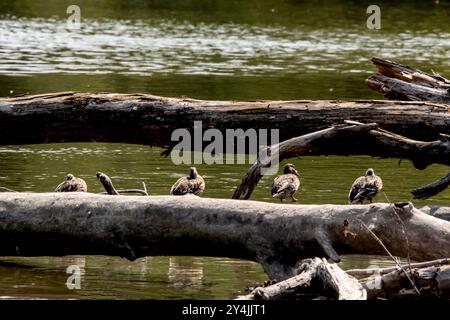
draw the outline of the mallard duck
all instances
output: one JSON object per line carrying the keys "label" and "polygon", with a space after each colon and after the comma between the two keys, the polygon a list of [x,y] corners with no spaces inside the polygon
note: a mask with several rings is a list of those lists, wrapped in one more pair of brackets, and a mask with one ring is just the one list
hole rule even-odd
{"label": "mallard duck", "polygon": [[105,174],[101,172],[97,172],[96,175],[97,179],[101,182],[106,191],[109,195],[119,195],[119,194],[114,187],[110,178]]}
{"label": "mallard duck", "polygon": [[203,192],[205,188],[205,184],[204,180],[198,173],[195,167],[191,167],[190,170],[189,175],[186,177],[179,178],[172,187],[170,191],[171,195],[177,195],[194,194],[198,196]]}
{"label": "mallard duck", "polygon": [[371,167],[366,171],[365,175],[357,178],[352,185],[348,197],[350,203],[358,203],[362,204],[365,200],[369,200],[370,203],[372,203],[372,199],[376,196],[383,186],[382,180],[379,176],[375,175],[374,171]]}
{"label": "mallard duck", "polygon": [[298,201],[294,196],[298,189],[300,185],[299,173],[298,173],[293,164],[288,163],[284,166],[283,175],[280,175],[275,178],[272,185],[272,189],[271,193],[274,198],[279,198],[282,203],[284,198],[292,198],[293,202],[297,202]]}
{"label": "mallard duck", "polygon": [[87,186],[86,182],[82,179],[81,178],[77,178],[72,174],[68,174],[63,182],[61,183],[56,187],[55,192],[87,192]]}

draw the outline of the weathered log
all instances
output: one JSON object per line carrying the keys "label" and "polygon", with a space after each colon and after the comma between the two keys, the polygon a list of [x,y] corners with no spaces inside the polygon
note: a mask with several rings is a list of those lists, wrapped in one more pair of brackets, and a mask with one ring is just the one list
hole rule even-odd
{"label": "weathered log", "polygon": [[[268,300],[306,298],[317,296],[340,300],[391,299],[399,299],[424,297],[446,299],[450,298],[450,258],[405,265],[403,270],[397,267],[386,268],[356,269],[343,271],[335,264],[330,264],[324,259],[315,258],[302,261],[297,275],[285,280],[266,287],[257,287],[249,294],[237,298],[241,300]],[[407,275],[414,280],[414,284],[419,292],[413,289],[411,282],[407,280]],[[359,283],[355,277],[364,277]],[[325,276],[321,270],[327,270]]]}
{"label": "weathered log", "polygon": [[338,262],[341,254],[384,254],[384,250],[358,222],[363,221],[383,242],[394,256],[407,256],[404,234],[400,231],[403,223],[408,233],[410,259],[421,261],[450,257],[450,223],[424,214],[409,204],[392,205],[380,203],[368,205],[295,205],[221,199],[210,199],[193,196],[107,196],[84,193],[0,193],[0,256],[56,256],[73,254],[88,255],[113,255],[125,257],[131,260],[144,256],[169,255],[221,256],[251,260],[260,263],[271,279],[282,280],[294,275],[298,261],[310,257],[329,257]]}
{"label": "weathered log", "polygon": [[[348,120],[346,125],[336,126],[287,140],[271,147],[271,152],[265,152],[273,158],[281,160],[308,154],[320,154],[324,155],[333,154],[349,155],[354,154],[367,154],[385,158],[392,157],[410,159],[416,168],[423,169],[433,163],[450,165],[450,143],[447,139],[428,142],[413,140],[382,129],[375,123],[364,124]],[[235,191],[233,197],[235,199],[248,199],[262,176],[262,169],[268,166],[268,161],[257,159],[247,172],[242,181]]]}
{"label": "weathered log", "polygon": [[0,98],[0,144],[26,144],[52,142],[82,142],[86,141],[135,143],[166,147],[174,144],[171,140],[172,131],[179,128],[193,129],[194,121],[202,121],[204,128],[215,128],[224,133],[226,129],[280,129],[280,139],[284,140],[304,134],[326,128],[347,119],[368,122],[376,122],[385,129],[417,139],[430,140],[437,139],[439,133],[450,134],[450,116],[449,107],[445,105],[419,102],[365,101],[251,101],[245,102],[223,101],[206,101],[183,98],[166,98],[144,94],[99,94],[65,92],[60,93],[10,98]]}
{"label": "weathered log", "polygon": [[263,288],[259,287],[255,289],[249,294],[238,298],[240,300],[274,300],[286,298],[292,298],[299,294],[315,292],[317,294],[339,300],[366,300],[367,296],[366,290],[362,286],[356,279],[349,275],[335,264],[330,264],[324,259],[315,258],[313,259],[307,259],[302,262],[298,270],[299,274],[295,276],[285,280]]}
{"label": "weathered log", "polygon": [[415,285],[421,294],[419,295],[413,290],[411,285],[406,278],[406,274],[400,270],[395,270],[387,274],[375,276],[361,285],[366,289],[368,299],[374,299],[383,298],[390,299],[413,298],[431,298],[450,299],[450,265],[444,265],[442,266],[434,266],[423,268],[415,268],[410,271],[406,271],[409,276],[415,279]]}
{"label": "weathered log", "polygon": [[414,195],[415,200],[416,199],[426,199],[439,193],[446,189],[450,184],[450,170],[445,176],[436,181],[421,187],[415,189],[410,192]]}
{"label": "weathered log", "polygon": [[383,93],[386,98],[395,100],[426,101],[445,104],[450,104],[450,81],[437,74],[432,75],[413,68],[389,61],[373,57],[372,61],[378,69],[378,72],[368,78],[365,82],[370,89]]}

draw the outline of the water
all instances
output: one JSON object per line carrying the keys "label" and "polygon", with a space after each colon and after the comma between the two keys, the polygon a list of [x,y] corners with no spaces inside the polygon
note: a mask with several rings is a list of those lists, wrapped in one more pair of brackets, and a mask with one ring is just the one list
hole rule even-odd
{"label": "water", "polygon": [[[132,262],[116,257],[97,257],[86,257],[0,258],[0,294],[5,297],[40,298],[87,298],[92,299],[111,298],[156,299],[160,298],[227,299],[243,293],[246,286],[252,286],[267,279],[261,268],[257,263],[233,259],[194,257],[148,257]],[[151,195],[167,195],[172,184],[181,176],[187,174],[187,166],[174,166],[169,158],[161,158],[161,149],[137,145],[94,143],[70,143],[0,147],[0,185],[19,191],[40,192],[52,191],[65,176],[70,167],[70,172],[86,180],[90,192],[103,192],[102,186],[95,177],[95,171],[105,171],[113,180],[117,188],[140,188],[145,181]],[[434,164],[426,172],[415,170],[407,160],[398,165],[397,159],[375,159],[368,157],[303,157],[289,160],[296,165],[302,177],[302,184],[298,199],[304,204],[321,203],[344,204],[353,179],[363,173],[367,167],[373,167],[384,180],[384,190],[390,201],[400,201],[411,200],[410,188],[429,182],[431,176],[438,177],[446,173],[448,168]],[[198,171],[204,176],[206,183],[205,197],[230,198],[249,165],[218,165],[214,166],[198,165]],[[343,258],[342,268],[392,265],[388,258],[351,256]],[[73,264],[82,266],[82,291],[71,291],[66,288],[66,267]],[[265,177],[256,188],[252,198],[261,201],[278,202],[270,196],[271,177]],[[416,207],[425,204],[449,204],[450,194],[446,192],[426,201],[415,201]],[[376,200],[385,201],[384,195],[379,195]]]}
{"label": "water", "polygon": [[370,62],[371,56],[378,56],[419,66],[426,71],[436,70],[445,75],[450,73],[449,49],[450,45],[449,2],[412,3],[400,0],[394,4],[382,3],[382,30],[370,30],[366,28],[366,9],[370,2],[355,2],[327,1],[327,5],[309,1],[227,1],[125,1],[78,1],[81,10],[82,24],[80,30],[67,30],[66,9],[71,2],[54,0],[43,3],[30,0],[17,0],[0,2],[0,96],[60,91],[150,92],[157,95],[176,96],[182,95],[208,99],[325,99],[380,98],[365,88],[364,81],[374,69]]}
{"label": "water", "polygon": [[[450,78],[450,48],[449,1],[379,3],[382,11],[382,30],[368,30],[365,26],[369,1],[328,1],[324,3],[312,1],[238,0],[107,1],[81,0],[82,30],[71,31],[66,28],[66,8],[72,1],[50,0],[46,1],[14,0],[0,2],[0,96],[4,96],[61,91],[145,93],[167,96],[186,96],[205,99],[358,99],[381,98],[366,88],[363,81],[374,71],[369,58],[378,56],[417,66],[426,71],[434,70]],[[241,260],[205,257],[148,257],[132,262],[117,257],[89,256],[27,258],[0,257],[0,298],[125,299],[220,299],[233,298],[247,287],[267,279],[259,264]],[[174,166],[169,159],[160,157],[161,149],[135,145],[86,143],[27,146],[0,146],[0,185],[20,191],[51,192],[69,171],[87,181],[90,193],[103,190],[94,175],[96,171],[107,172],[118,188],[139,188],[144,180],[152,194],[167,194],[173,182],[188,170],[185,166]],[[368,157],[303,157],[289,160],[295,163],[303,178],[299,198],[302,203],[345,203],[349,186],[355,177],[371,166],[384,179],[385,193],[391,202],[411,200],[410,189],[443,175],[449,169],[435,164],[425,171],[416,171],[407,160],[398,165],[398,159],[375,159]],[[207,185],[204,197],[230,198],[248,165],[199,166],[199,172],[204,175]],[[341,264],[343,268],[392,265],[385,257],[346,256]],[[66,289],[66,267],[72,264],[80,265],[82,273],[82,289],[74,291]],[[251,198],[273,203],[269,193],[271,181],[270,176],[260,182]],[[426,201],[415,201],[415,205],[449,203],[450,194],[445,192]],[[377,201],[386,201],[383,195],[378,195]]]}

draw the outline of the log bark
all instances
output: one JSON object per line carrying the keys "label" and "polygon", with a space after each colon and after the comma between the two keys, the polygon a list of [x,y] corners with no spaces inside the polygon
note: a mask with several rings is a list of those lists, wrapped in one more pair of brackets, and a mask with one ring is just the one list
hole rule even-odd
{"label": "log bark", "polygon": [[297,295],[314,293],[317,295],[323,296],[338,300],[366,300],[367,296],[366,290],[362,286],[354,277],[350,276],[344,271],[336,265],[328,263],[325,259],[314,258],[302,261],[299,270],[299,274],[295,276],[264,288],[260,287],[256,288],[249,294],[238,298],[238,300],[265,300],[292,299]]}
{"label": "log bark", "polygon": [[[393,157],[397,158],[410,159],[416,168],[423,169],[433,163],[450,165],[450,142],[446,137],[436,141],[428,142],[413,140],[382,129],[375,123],[364,124],[348,120],[346,125],[336,126],[287,140],[271,147],[270,152],[266,152],[274,159],[283,160],[302,155],[315,154],[327,155],[332,154],[348,155],[355,154],[366,154],[386,158]],[[241,183],[234,192],[233,199],[248,199],[262,176],[262,169],[268,166],[268,161],[257,159],[247,172]]]}
{"label": "log bark", "polygon": [[450,104],[450,80],[448,80],[438,74],[429,74],[413,68],[389,61],[377,58],[372,58],[372,62],[376,65],[378,72],[368,78],[365,82],[370,89],[383,93],[386,98],[394,100],[419,101],[427,101],[445,104]]}
{"label": "log bark", "polygon": [[450,134],[450,116],[449,107],[445,105],[420,102],[366,101],[313,101],[307,100],[285,101],[249,101],[245,102],[227,101],[206,101],[183,98],[167,98],[143,94],[100,94],[63,92],[59,93],[9,98],[0,98],[0,144],[25,144],[59,142],[82,142],[89,141],[134,143],[165,147],[175,144],[171,141],[171,132],[179,127],[193,130],[194,121],[202,121],[204,128],[215,128],[224,133],[226,129],[280,129],[280,139],[284,140],[311,132],[327,128],[346,119],[368,122],[375,122],[390,131],[417,139],[430,140],[437,139],[439,133]]}
{"label": "log bark", "polygon": [[144,256],[171,255],[214,256],[246,259],[260,263],[271,279],[283,280],[295,274],[298,260],[313,257],[326,257],[339,261],[340,254],[385,254],[383,250],[368,231],[362,228],[359,220],[365,223],[383,242],[393,255],[405,257],[407,250],[404,235],[400,230],[403,223],[408,233],[410,258],[419,261],[450,257],[450,223],[430,216],[417,210],[410,204],[391,205],[380,203],[368,205],[295,205],[221,199],[210,199],[193,196],[114,196],[83,193],[0,193],[0,256],[57,256],[74,254],[123,256],[131,260]]}

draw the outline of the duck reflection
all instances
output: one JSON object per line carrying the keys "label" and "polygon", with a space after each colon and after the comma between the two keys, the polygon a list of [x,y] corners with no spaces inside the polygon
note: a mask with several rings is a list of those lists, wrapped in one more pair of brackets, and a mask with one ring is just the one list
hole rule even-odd
{"label": "duck reflection", "polygon": [[175,287],[180,288],[186,287],[199,289],[203,286],[204,270],[203,266],[202,259],[197,257],[170,257],[169,262],[168,277],[170,285]]}

